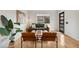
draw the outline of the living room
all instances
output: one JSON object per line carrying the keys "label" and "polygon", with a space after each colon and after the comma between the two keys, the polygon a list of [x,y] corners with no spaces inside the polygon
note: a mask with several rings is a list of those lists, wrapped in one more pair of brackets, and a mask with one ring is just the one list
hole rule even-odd
{"label": "living room", "polygon": [[[73,10],[74,11],[70,10],[0,10],[0,15],[1,15],[5,16],[2,18],[1,16],[1,19],[6,18],[9,20],[11,19],[14,26],[13,33],[14,34],[15,32],[15,28],[19,28],[18,32],[14,35],[14,40],[16,43],[13,43],[9,44],[10,42],[11,41],[7,38],[6,40],[6,36],[1,36],[0,34],[1,42],[0,40],[1,44],[0,48],[1,47],[2,48],[12,47],[11,48],[13,47],[14,48],[22,48],[20,47],[24,45],[25,46],[25,44],[28,45],[35,45],[31,47],[35,48],[35,47],[39,48],[43,46],[43,47],[48,48],[52,48],[52,46],[55,46],[56,49],[57,44],[59,48],[63,48],[68,47],[66,48],[74,47],[72,48],[77,47],[79,47],[78,41],[79,37],[78,34],[79,36],[79,29],[77,25],[78,25],[78,20],[79,22],[78,18],[79,19],[78,15],[79,11]],[[28,42],[28,44],[22,42],[21,41],[21,35],[22,37],[21,33],[24,32],[28,32],[31,33],[29,32],[39,33],[37,32],[44,34],[41,32],[51,32],[55,33],[53,32],[58,33],[56,34],[60,37],[58,39],[62,37],[63,36],[67,36],[66,39],[68,38],[68,42],[63,42],[67,40],[64,40],[65,39],[57,40],[60,42],[58,43],[53,44],[53,41],[52,43],[50,42],[44,42],[42,46],[42,41],[43,40],[34,41],[37,43],[32,42]],[[64,23],[63,27],[64,26],[62,32],[61,30],[61,28],[59,28],[60,24],[59,21],[60,23],[59,18],[59,14],[63,13],[61,12],[64,12],[63,17],[64,15]],[[0,28],[4,28],[4,25],[3,27],[1,20],[0,22]],[[66,44],[65,45],[64,47],[62,43]],[[42,37],[38,36],[39,39]],[[65,43],[69,43],[69,45],[67,44]],[[27,48],[28,48],[28,47],[24,47]],[[62,33],[60,33],[61,31]],[[39,35],[41,35],[40,33]],[[15,44],[15,46],[13,45]],[[71,30],[72,29],[74,30]],[[21,31],[22,29],[22,32]],[[22,43],[24,44],[21,44]]]}
{"label": "living room", "polygon": [[79,6],[79,0],[1,0],[0,3],[0,58],[3,59],[79,59],[79,27],[79,9],[78,4]]}

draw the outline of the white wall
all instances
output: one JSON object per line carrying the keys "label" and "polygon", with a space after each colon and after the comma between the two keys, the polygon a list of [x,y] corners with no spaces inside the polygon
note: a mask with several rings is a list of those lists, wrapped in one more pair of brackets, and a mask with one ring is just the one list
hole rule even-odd
{"label": "white wall", "polygon": [[27,24],[28,18],[28,14],[27,10],[19,10],[25,14],[24,19],[24,23]]}
{"label": "white wall", "polygon": [[[75,39],[79,40],[79,10],[67,10],[63,11],[65,12],[65,34]],[[66,21],[68,21],[68,24],[66,24]]]}
{"label": "white wall", "polygon": [[[16,22],[16,10],[0,10],[0,16],[3,15],[9,20],[10,19],[14,22]],[[1,23],[1,17],[0,19],[0,27],[4,27],[3,26]]]}
{"label": "white wall", "polygon": [[0,15],[5,15],[3,16],[7,17],[8,21],[10,19],[12,19],[13,22],[16,22],[16,10],[0,10]]}
{"label": "white wall", "polygon": [[65,25],[66,30],[65,28],[65,34],[67,34],[72,37],[79,40],[79,11],[77,10],[70,11],[72,10],[68,11],[70,10],[66,11],[65,12],[65,19],[66,21],[64,22],[68,21],[69,23]]}
{"label": "white wall", "polygon": [[[0,10],[0,15],[4,15],[8,20],[10,19],[14,22],[16,22],[16,10]],[[27,16],[27,11],[25,10],[19,10],[25,13],[25,22],[26,24]],[[0,23],[1,24],[1,21]],[[2,25],[0,25],[0,26],[1,26]]]}
{"label": "white wall", "polygon": [[28,21],[31,26],[31,23],[35,23],[36,21],[36,15],[39,14],[49,14],[50,16],[50,25],[52,28],[52,30],[58,30],[58,24],[57,26],[58,22],[57,15],[57,11],[53,10],[29,10],[28,13],[28,17],[29,21]]}

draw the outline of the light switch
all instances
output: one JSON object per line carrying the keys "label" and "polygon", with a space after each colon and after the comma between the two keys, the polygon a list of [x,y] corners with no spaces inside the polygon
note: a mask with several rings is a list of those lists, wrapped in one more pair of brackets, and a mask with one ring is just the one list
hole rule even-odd
{"label": "light switch", "polygon": [[66,24],[68,24],[68,21],[66,21]]}

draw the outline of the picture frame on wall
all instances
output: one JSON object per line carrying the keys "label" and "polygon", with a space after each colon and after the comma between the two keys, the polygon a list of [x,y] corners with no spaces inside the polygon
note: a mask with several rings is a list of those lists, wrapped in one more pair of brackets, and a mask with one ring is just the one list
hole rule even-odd
{"label": "picture frame on wall", "polygon": [[50,16],[47,14],[40,14],[42,15],[38,15],[37,18],[37,23],[50,23]]}

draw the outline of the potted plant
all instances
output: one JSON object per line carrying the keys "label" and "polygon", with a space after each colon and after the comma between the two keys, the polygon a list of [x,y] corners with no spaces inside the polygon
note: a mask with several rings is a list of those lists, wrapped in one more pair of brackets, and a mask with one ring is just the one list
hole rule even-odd
{"label": "potted plant", "polygon": [[21,32],[22,30],[19,29],[21,28],[16,28],[16,32],[14,33],[12,33],[13,27],[14,29],[13,23],[11,19],[10,20],[6,20],[8,19],[4,16],[2,14],[1,17],[2,24],[4,27],[5,28],[0,28],[0,34],[3,36],[10,36],[9,39],[10,39],[10,43],[13,44],[14,44],[14,36],[15,36],[17,32]]}

